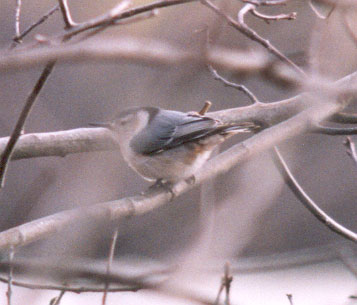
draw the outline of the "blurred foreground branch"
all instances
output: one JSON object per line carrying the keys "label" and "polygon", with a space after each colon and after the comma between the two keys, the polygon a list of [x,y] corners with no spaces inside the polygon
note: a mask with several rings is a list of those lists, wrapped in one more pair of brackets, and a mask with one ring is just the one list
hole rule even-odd
{"label": "blurred foreground branch", "polygon": [[9,72],[38,66],[52,60],[56,60],[67,63],[79,63],[91,60],[94,61],[119,61],[137,63],[166,65],[193,64],[205,64],[207,61],[219,68],[242,73],[255,73],[260,72],[265,69],[271,68],[272,61],[267,54],[257,50],[253,52],[234,50],[216,47],[212,47],[208,52],[206,57],[202,56],[199,52],[191,52],[163,41],[151,39],[137,38],[130,36],[113,39],[109,38],[94,39],[71,44],[64,44],[57,46],[46,46],[35,48],[26,48],[15,50],[11,52],[0,53],[0,70]]}

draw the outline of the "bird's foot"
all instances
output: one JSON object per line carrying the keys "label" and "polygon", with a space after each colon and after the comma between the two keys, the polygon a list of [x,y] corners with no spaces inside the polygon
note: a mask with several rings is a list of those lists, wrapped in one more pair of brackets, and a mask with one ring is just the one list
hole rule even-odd
{"label": "bird's foot", "polygon": [[172,200],[177,196],[173,189],[173,183],[165,180],[163,179],[157,179],[155,183],[149,187],[149,190],[155,190],[159,188],[163,188],[164,189],[172,195],[171,200]]}

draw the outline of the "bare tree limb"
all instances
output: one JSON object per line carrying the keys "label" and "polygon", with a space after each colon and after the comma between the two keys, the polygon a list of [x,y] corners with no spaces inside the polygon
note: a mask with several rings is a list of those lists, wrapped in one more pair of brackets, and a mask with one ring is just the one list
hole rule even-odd
{"label": "bare tree limb", "polygon": [[271,21],[286,20],[295,20],[297,15],[296,12],[294,12],[287,14],[271,15],[267,15],[259,12],[255,9],[251,10],[251,12],[253,15],[267,22]]}
{"label": "bare tree limb", "polygon": [[[158,9],[153,9],[155,10],[149,11],[147,12],[127,19],[121,20],[115,22],[115,25],[128,25],[134,23],[136,23],[142,21],[158,16]],[[89,38],[99,34],[107,29],[106,27],[100,27],[86,33],[79,39],[76,41],[81,41]]]}
{"label": "bare tree limb", "polygon": [[[64,157],[69,154],[75,153],[95,151],[102,151],[119,149],[113,140],[109,131],[103,128],[80,128],[71,130],[55,132],[31,134],[26,134],[21,136],[19,141],[16,146],[12,158],[12,160],[37,157],[52,156],[57,156]],[[0,152],[3,152],[10,137],[0,138]]]}
{"label": "bare tree limb", "polygon": [[[95,151],[114,150],[118,148],[109,131],[103,128],[81,128],[65,131],[22,135],[16,147],[13,156],[13,160],[28,158],[50,156],[65,156],[68,154]],[[276,102],[255,104],[248,106],[229,109],[213,112],[208,112],[207,115],[219,120],[228,124],[249,121],[253,121],[264,127],[275,125],[288,119],[299,113],[311,105],[311,101],[307,99],[305,93],[285,100]],[[357,73],[356,72],[342,79],[338,83],[342,86],[347,86],[354,83]],[[9,138],[0,138],[0,154],[4,151]]]}
{"label": "bare tree limb", "polygon": [[9,254],[9,266],[8,279],[7,283],[8,283],[7,291],[6,293],[8,305],[11,305],[12,290],[13,278],[13,264],[14,252],[14,248],[11,248]]}
{"label": "bare tree limb", "polygon": [[331,230],[341,236],[347,239],[356,243],[357,241],[357,234],[349,230],[342,225],[337,222],[329,216],[307,195],[303,189],[296,180],[292,174],[288,167],[277,148],[275,146],[273,157],[274,163],[283,177],[289,187],[295,195],[302,203],[314,216]]}
{"label": "bare tree limb", "polygon": [[263,71],[272,65],[271,58],[262,52],[258,51],[233,51],[225,48],[217,47],[211,48],[207,53],[207,58],[203,58],[201,53],[191,52],[163,41],[148,40],[143,38],[136,38],[128,36],[117,39],[104,38],[70,44],[54,46],[43,46],[40,48],[30,48],[24,47],[16,51],[0,54],[0,70],[8,72],[41,65],[49,61],[58,59],[61,62],[78,63],[88,61],[116,61],[121,60],[127,62],[150,64],[166,65],[195,64],[205,64],[208,62],[218,68],[222,68],[229,71],[243,73],[255,73]]}
{"label": "bare tree limb", "polygon": [[[322,121],[341,110],[345,106],[343,103],[326,101],[314,104],[305,93],[278,104],[285,110],[274,109],[274,105],[268,104],[247,106],[243,115],[240,109],[232,109],[205,114],[226,122],[239,122],[243,117],[245,121],[250,117],[252,121],[257,120],[261,117],[263,122],[268,121],[273,122],[278,119],[281,123],[264,130],[243,142],[239,143],[207,162],[204,167],[195,176],[195,184],[188,184],[184,181],[180,181],[172,186],[175,193],[179,195],[215,176],[227,171],[238,163],[248,159],[253,155],[268,149],[282,141],[308,131],[312,124]],[[12,247],[20,247],[49,236],[81,218],[91,218],[99,220],[112,220],[130,216],[142,215],[169,202],[172,197],[165,188],[150,189],[146,194],[98,204],[73,210],[63,211],[19,226],[0,233],[0,251],[8,250]],[[345,77],[336,83],[342,86],[347,86],[356,82],[357,72]],[[307,109],[292,117],[288,110]],[[305,99],[310,107],[306,109]]]}
{"label": "bare tree limb", "polygon": [[209,0],[200,0],[203,4],[212,10],[219,16],[225,19],[229,25],[233,27],[249,38],[259,43],[265,48],[272,54],[278,58],[283,62],[287,63],[288,65],[292,67],[300,74],[304,76],[305,72],[293,62],[289,59],[276,48],[267,40],[261,37],[253,30],[245,24],[244,19],[245,14],[252,10],[256,8],[256,6],[251,4],[247,4],[239,11],[238,18],[238,23],[231,17],[226,14]]}
{"label": "bare tree limb", "polygon": [[12,37],[14,42],[19,42],[36,27],[44,22],[53,14],[59,9],[59,5],[58,4],[55,6],[46,13],[37,21],[32,24],[21,33],[20,35]]}
{"label": "bare tree limb", "polygon": [[21,42],[21,39],[17,38],[20,37],[20,22],[21,4],[21,0],[16,0],[15,20],[15,34],[16,40],[17,42]]}
{"label": "bare tree limb", "polygon": [[[51,156],[58,156],[63,157],[69,154],[85,152],[98,151],[117,150],[118,146],[115,142],[110,131],[104,128],[80,128],[71,130],[45,133],[26,134],[21,136],[15,148],[12,158],[14,160],[29,158]],[[303,99],[297,97],[295,98],[273,103],[259,104],[214,112],[209,112],[205,114],[228,124],[249,121],[255,121],[260,123],[265,126],[273,125],[297,114],[305,107]],[[0,153],[4,151],[10,137],[0,138]]]}
{"label": "bare tree limb", "polygon": [[243,85],[234,83],[229,81],[220,75],[218,73],[211,65],[207,65],[209,70],[212,74],[214,78],[215,79],[222,82],[225,86],[231,87],[236,89],[242,92],[247,95],[250,100],[253,104],[257,103],[261,103],[260,102],[257,98],[248,88]]}
{"label": "bare tree limb", "polygon": [[69,29],[77,25],[73,20],[71,16],[67,1],[68,0],[58,0],[60,9],[62,14],[65,25],[65,29]]}
{"label": "bare tree limb", "polygon": [[57,38],[63,39],[63,38],[67,39],[73,36],[88,30],[104,26],[109,26],[115,24],[118,20],[131,17],[140,14],[156,9],[170,6],[192,2],[197,0],[160,0],[155,2],[154,2],[141,6],[136,7],[116,14],[108,13],[84,23],[82,23],[61,35]]}
{"label": "bare tree limb", "polygon": [[65,290],[61,290],[59,295],[52,300],[50,304],[51,305],[59,305],[66,291]]}
{"label": "bare tree limb", "polygon": [[357,114],[353,113],[340,112],[331,116],[328,120],[334,122],[344,124],[357,124]]}
{"label": "bare tree limb", "polygon": [[356,144],[352,141],[351,137],[346,137],[346,141],[345,139],[344,144],[347,148],[347,154],[352,158],[356,165],[357,165],[357,153]]}
{"label": "bare tree limb", "polygon": [[[65,286],[50,285],[34,284],[15,280],[11,282],[15,286],[31,289],[48,290],[55,290],[69,292],[77,293],[81,293],[90,292],[99,293],[103,292],[104,288],[82,287],[77,288],[73,287]],[[131,291],[135,292],[139,290],[141,288],[139,287],[121,287],[119,288],[108,288],[108,292],[116,292]],[[7,283],[8,283],[8,280],[4,278],[0,277],[0,282]]]}
{"label": "bare tree limb", "polygon": [[268,6],[281,5],[285,4],[285,3],[290,0],[241,0],[245,3],[251,3],[249,4]]}
{"label": "bare tree limb", "polygon": [[336,127],[332,127],[322,126],[321,124],[317,124],[313,127],[312,132],[315,133],[323,134],[328,135],[356,135],[357,133],[357,127],[342,128]]}
{"label": "bare tree limb", "polygon": [[[106,268],[106,272],[107,276],[109,276],[111,272],[111,266],[113,261],[115,249],[115,246],[117,241],[119,229],[119,227],[116,227],[113,233],[110,246],[108,259]],[[109,285],[109,281],[107,280],[105,280],[104,293],[103,291],[102,305],[105,305],[106,303],[107,296]]]}
{"label": "bare tree limb", "polygon": [[[115,220],[123,217],[127,217],[145,214],[165,204],[171,200],[171,194],[167,192],[166,188],[157,188],[148,190],[144,195],[136,196],[110,202],[107,202],[72,210],[60,212],[19,226],[0,233],[0,251],[15,247],[22,246],[44,238],[83,218],[90,218],[101,221]],[[238,163],[248,159],[248,158],[273,146],[286,139],[307,131],[312,122],[317,122],[322,120],[340,110],[341,105],[333,103],[323,103],[309,108],[290,119],[277,125],[265,130],[241,143],[237,144],[209,161],[205,165],[195,176],[195,184],[188,184],[184,181],[180,181],[172,186],[173,191],[178,195],[183,193],[209,179],[228,170]]]}
{"label": "bare tree limb", "polygon": [[14,149],[17,142],[23,130],[25,122],[40,92],[52,71],[56,61],[52,61],[47,64],[37,82],[31,93],[27,99],[25,104],[23,108],[13,131],[5,148],[1,156],[0,163],[0,189],[4,186],[6,171]]}

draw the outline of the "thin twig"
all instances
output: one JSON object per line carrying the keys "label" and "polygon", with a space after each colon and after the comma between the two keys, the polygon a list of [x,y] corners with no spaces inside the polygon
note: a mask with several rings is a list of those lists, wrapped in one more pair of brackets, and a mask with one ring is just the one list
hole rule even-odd
{"label": "thin twig", "polygon": [[59,305],[61,301],[61,300],[64,295],[66,291],[65,290],[61,290],[59,295],[53,299],[51,300],[50,305]]}
{"label": "thin twig", "polygon": [[31,93],[28,97],[19,117],[14,129],[10,137],[6,147],[4,151],[1,156],[0,163],[0,189],[4,186],[5,177],[9,161],[10,161],[12,153],[19,138],[22,133],[24,126],[26,120],[29,115],[32,108],[40,92],[53,69],[56,61],[50,61],[46,66],[43,71]]}
{"label": "thin twig", "polygon": [[[215,80],[221,81],[225,86],[231,87],[243,92],[245,94],[246,94],[253,104],[257,104],[260,102],[259,101],[255,95],[247,88],[243,85],[234,83],[229,81],[220,75],[218,74],[217,70],[213,68],[214,67],[210,64],[206,64],[209,70],[213,76]],[[206,48],[205,51],[206,58],[208,53],[210,43],[209,32],[207,28]]]}
{"label": "thin twig", "polygon": [[230,273],[230,264],[227,262],[224,267],[224,276],[222,280],[224,281],[224,285],[226,293],[225,304],[226,305],[230,305],[230,294],[231,284],[233,280],[233,276]]}
{"label": "thin twig", "polygon": [[336,123],[347,124],[357,124],[357,115],[356,113],[352,113],[340,112],[331,116],[328,120]]}
{"label": "thin twig", "polygon": [[205,101],[204,105],[200,111],[199,112],[198,111],[199,115],[204,115],[208,112],[212,105],[212,102],[211,102],[207,100],[208,101]]}
{"label": "thin twig", "polygon": [[21,39],[19,39],[20,35],[20,22],[21,4],[21,0],[16,0],[15,18],[15,32],[16,42],[20,43],[21,41]]}
{"label": "thin twig", "polygon": [[293,300],[293,295],[291,294],[286,294],[287,298],[288,298],[289,302],[290,305],[294,305]]}
{"label": "thin twig", "polygon": [[352,141],[351,137],[346,137],[346,138],[343,144],[347,147],[347,154],[352,158],[356,165],[357,165],[357,155],[356,144]]}
{"label": "thin twig", "polygon": [[284,5],[288,0],[241,0],[245,3],[248,3],[253,4],[259,6],[269,6],[280,5]]}
{"label": "thin twig", "polygon": [[[127,25],[145,20],[158,16],[158,11],[159,10],[155,9],[151,11],[149,11],[140,15],[135,16],[128,19],[120,20],[115,22],[114,25]],[[102,32],[108,28],[106,27],[101,27],[97,28],[92,31],[85,34],[78,40],[76,41],[81,41],[87,39],[96,35]]]}
{"label": "thin twig", "polygon": [[329,127],[323,126],[320,124],[316,124],[311,131],[311,132],[316,133],[328,135],[333,135],[331,136],[338,135],[356,135],[357,133],[357,127],[349,127],[345,128],[335,127]]}
{"label": "thin twig", "polygon": [[224,284],[222,280],[221,281],[220,286],[218,291],[217,296],[213,304],[216,305],[220,304],[219,303],[220,297],[222,293],[224,288]]}
{"label": "thin twig", "polygon": [[250,11],[253,15],[267,22],[271,21],[288,20],[295,20],[298,13],[294,12],[287,14],[271,15],[267,15],[259,12],[255,9],[254,9]]}
{"label": "thin twig", "polygon": [[229,81],[220,75],[218,73],[211,65],[207,65],[209,70],[213,75],[214,79],[220,81],[226,86],[234,88],[242,92],[247,95],[250,100],[253,104],[259,104],[260,102],[256,96],[246,87],[243,85],[234,83]]}
{"label": "thin twig", "polygon": [[8,303],[8,305],[11,305],[12,290],[13,280],[13,263],[14,253],[14,249],[13,246],[10,250],[9,255],[9,261],[10,267],[9,265],[8,279],[7,284],[8,282],[8,286],[6,294]]}
{"label": "thin twig", "polygon": [[15,42],[19,42],[20,41],[35,28],[39,25],[46,21],[47,19],[59,9],[59,4],[57,4],[45,14],[37,21],[32,24],[27,28],[18,36],[13,37],[13,41]]}
{"label": "thin twig", "polygon": [[244,23],[244,18],[245,14],[251,10],[256,8],[256,6],[251,4],[246,4],[240,11],[238,15],[238,23],[231,17],[226,14],[219,8],[210,1],[208,0],[201,0],[201,3],[205,5],[212,10],[219,16],[225,19],[229,25],[233,27],[249,38],[259,43],[271,53],[282,61],[293,67],[295,71],[304,76],[305,76],[305,72],[270,43],[270,41],[265,39],[260,36],[253,30]]}
{"label": "thin twig", "polygon": [[231,284],[233,280],[233,278],[230,273],[230,265],[227,261],[224,266],[224,274],[221,279],[221,283],[219,288],[217,296],[213,304],[216,305],[220,304],[219,303],[220,297],[224,289],[226,293],[225,301],[224,304],[226,305],[230,305],[230,292]]}
{"label": "thin twig", "polygon": [[63,18],[65,25],[65,29],[69,29],[77,25],[73,20],[71,16],[67,1],[68,0],[58,0],[59,2],[59,7],[60,7]]}
{"label": "thin twig", "polygon": [[[18,281],[13,280],[12,283],[13,286],[17,286],[19,287],[31,289],[48,290],[63,291],[77,293],[88,293],[86,292],[100,293],[104,292],[104,288],[81,287],[77,288],[64,286],[50,285],[35,284]],[[112,288],[108,288],[107,292],[123,292],[128,291],[135,292],[141,289],[141,287],[133,286],[131,287],[127,286],[129,287]],[[0,282],[7,283],[8,283],[8,279],[7,279],[0,277]]]}
{"label": "thin twig", "polygon": [[[114,256],[116,242],[117,242],[119,227],[117,226],[114,231],[112,237],[111,241],[109,254],[106,269],[106,273],[108,278],[111,272],[111,268]],[[109,285],[109,280],[106,280],[105,282],[104,291],[102,299],[102,305],[105,305],[106,303],[107,296]]]}
{"label": "thin twig", "polygon": [[160,8],[167,7],[175,5],[189,3],[197,0],[161,0],[144,5],[132,8],[114,15],[110,13],[107,13],[103,15],[91,20],[87,22],[82,23],[71,29],[67,31],[58,38],[62,39],[65,38],[69,38],[73,36],[88,30],[104,26],[109,26],[115,24],[117,21],[150,11]]}
{"label": "thin twig", "polygon": [[290,171],[287,165],[281,155],[278,149],[275,146],[273,155],[272,153],[274,163],[277,168],[287,184],[291,190],[295,195],[310,212],[320,221],[327,226],[330,230],[351,241],[357,242],[357,234],[346,228],[337,222],[329,216],[307,195],[303,189],[296,180]]}

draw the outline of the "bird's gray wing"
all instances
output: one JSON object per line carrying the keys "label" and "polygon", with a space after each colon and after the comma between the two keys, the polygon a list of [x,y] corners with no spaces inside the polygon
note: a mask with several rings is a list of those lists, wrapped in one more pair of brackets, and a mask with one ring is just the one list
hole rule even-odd
{"label": "bird's gray wing", "polygon": [[212,132],[217,124],[216,120],[206,117],[202,117],[173,111],[161,110],[152,120],[149,124],[148,127],[141,131],[131,142],[131,146],[137,153],[148,154],[153,154],[158,152],[176,147],[182,144],[205,136]]}

